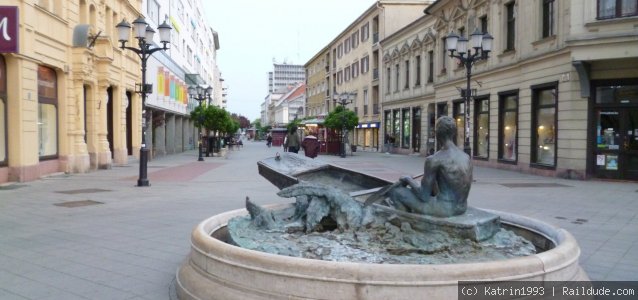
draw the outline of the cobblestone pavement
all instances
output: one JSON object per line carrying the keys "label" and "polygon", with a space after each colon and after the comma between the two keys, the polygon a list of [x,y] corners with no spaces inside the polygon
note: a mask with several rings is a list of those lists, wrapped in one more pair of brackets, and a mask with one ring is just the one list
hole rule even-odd
{"label": "cobblestone pavement", "polygon": [[[194,226],[207,217],[228,210],[242,208],[246,196],[261,204],[289,201],[275,195],[277,189],[257,173],[256,161],[276,154],[281,148],[267,148],[264,142],[247,142],[241,150],[228,151],[227,157],[208,157],[205,162],[197,162],[197,153],[193,151],[171,155],[151,161],[148,168],[151,187],[135,187],[139,166],[133,159],[129,164],[83,174],[57,174],[32,182],[7,184],[0,187],[0,299],[170,299],[175,296],[171,290],[176,270],[188,253],[190,233]],[[577,181],[535,176],[487,168],[474,168],[475,181],[470,194],[469,205],[511,212],[539,219],[567,229],[575,236],[581,247],[581,263],[593,280],[638,280],[638,184],[629,182]],[[345,158],[322,155],[319,159],[391,180],[403,175],[415,175],[421,173],[424,157],[366,152],[357,152]]]}

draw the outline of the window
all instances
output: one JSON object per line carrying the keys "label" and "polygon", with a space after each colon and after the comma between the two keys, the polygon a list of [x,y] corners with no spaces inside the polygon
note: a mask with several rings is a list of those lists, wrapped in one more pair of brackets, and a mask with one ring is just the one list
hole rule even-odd
{"label": "window", "polygon": [[475,104],[474,137],[474,156],[482,158],[488,158],[489,154],[489,98],[484,98],[482,99],[475,99]]}
{"label": "window", "polygon": [[55,71],[50,68],[42,66],[38,66],[38,143],[38,151],[40,159],[57,158],[57,98],[57,77]]}
{"label": "window", "polygon": [[361,73],[364,74],[368,72],[369,70],[369,56],[366,56],[361,59]]}
{"label": "window", "polygon": [[349,53],[351,48],[350,37],[349,37],[345,39],[344,44],[344,54],[345,54]]}
{"label": "window", "polygon": [[352,77],[353,79],[358,77],[359,73],[359,62],[357,61],[352,64]]}
{"label": "window", "polygon": [[598,0],[598,19],[607,19],[634,16],[638,15],[638,0]]}
{"label": "window", "polygon": [[465,103],[462,101],[457,101],[453,103],[453,117],[456,121],[457,131],[455,139],[456,139],[456,143],[459,148],[464,149],[465,127]]}
{"label": "window", "polygon": [[405,78],[404,89],[409,89],[410,77],[410,71],[409,73],[410,68],[410,64],[409,60],[405,60]]}
{"label": "window", "polygon": [[434,51],[429,51],[428,54],[429,59],[428,66],[428,78],[427,82],[430,83],[434,82],[433,81],[434,73]]}
{"label": "window", "polygon": [[363,111],[364,109],[364,115],[367,115],[368,113],[369,100],[368,97],[368,91],[366,88],[363,92],[363,98],[364,106]]}
{"label": "window", "polygon": [[557,132],[556,128],[557,100],[557,83],[550,83],[552,84],[532,87],[532,138],[531,161],[532,164],[551,167],[555,167],[557,149],[556,144]]}
{"label": "window", "polygon": [[354,32],[351,37],[352,49],[354,49],[358,46],[359,42],[359,32],[358,30]]}
{"label": "window", "polygon": [[401,147],[406,149],[409,148],[410,144],[411,127],[410,126],[410,109],[405,107],[402,111],[402,140]]}
{"label": "window", "polygon": [[365,23],[361,28],[361,42],[364,42],[368,40],[369,38],[369,23]]}
{"label": "window", "polygon": [[543,18],[542,23],[543,21],[542,28],[542,37],[544,38],[552,36],[555,34],[555,0],[543,0],[543,10],[542,14]]}
{"label": "window", "polygon": [[6,66],[3,55],[0,55],[0,166],[7,165],[7,104],[7,85]]}
{"label": "window", "polygon": [[515,2],[511,2],[505,5],[506,9],[506,46],[505,50],[508,51],[515,49],[515,12],[514,8]]}
{"label": "window", "polygon": [[400,71],[399,64],[396,64],[395,67],[395,92],[397,92],[399,91]]}
{"label": "window", "polygon": [[156,24],[160,24],[160,7],[159,3],[155,0],[149,0],[147,3],[147,10],[149,15],[149,19],[152,20]]}
{"label": "window", "polygon": [[345,67],[344,71],[344,75],[345,79],[344,79],[347,83],[350,80],[351,76],[351,68],[352,67],[348,66],[346,67]]}
{"label": "window", "polygon": [[[480,29],[482,33],[487,33],[488,31],[488,20],[487,15],[485,15],[479,18]],[[481,56],[483,59],[487,59],[488,57],[488,52],[485,52],[481,51]]]}
{"label": "window", "polygon": [[386,94],[390,94],[391,88],[391,69],[389,66],[386,70]]}
{"label": "window", "polygon": [[421,56],[419,55],[418,54],[415,58],[416,69],[415,72],[415,86],[420,86],[421,84]]}
{"label": "window", "polygon": [[337,84],[342,84],[343,82],[343,71],[339,70],[341,71],[338,71],[337,76]]}
{"label": "window", "polygon": [[443,38],[441,41],[441,49],[442,53],[441,58],[441,73],[446,73],[446,68],[447,62],[446,64],[447,59],[446,50],[446,38]]}
{"label": "window", "polygon": [[340,58],[342,57],[343,53],[343,45],[342,43],[337,46],[337,57]]}
{"label": "window", "polygon": [[517,136],[518,126],[518,91],[509,92],[499,93],[499,145],[498,158],[503,161],[516,163],[517,159],[518,135]]}

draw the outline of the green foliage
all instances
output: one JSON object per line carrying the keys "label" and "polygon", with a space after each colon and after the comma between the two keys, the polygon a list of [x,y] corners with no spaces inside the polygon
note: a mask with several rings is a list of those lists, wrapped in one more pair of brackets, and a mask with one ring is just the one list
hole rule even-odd
{"label": "green foliage", "polygon": [[233,120],[227,111],[214,105],[210,105],[206,106],[197,106],[191,113],[191,118],[194,122],[196,126],[200,126],[212,132],[233,133],[239,129],[239,123]]}
{"label": "green foliage", "polygon": [[341,129],[344,127],[349,130],[353,129],[357,126],[358,122],[358,118],[356,114],[352,111],[348,110],[342,106],[338,106],[327,115],[324,121],[324,125],[328,128],[335,129]]}
{"label": "green foliage", "polygon": [[196,127],[204,127],[204,123],[206,116],[205,117],[206,111],[205,106],[198,106],[193,110],[191,111],[190,116],[192,120],[193,120]]}
{"label": "green foliage", "polygon": [[299,119],[294,119],[294,120],[289,123],[288,122],[287,129],[289,133],[293,127],[299,128],[301,124],[301,120]]}

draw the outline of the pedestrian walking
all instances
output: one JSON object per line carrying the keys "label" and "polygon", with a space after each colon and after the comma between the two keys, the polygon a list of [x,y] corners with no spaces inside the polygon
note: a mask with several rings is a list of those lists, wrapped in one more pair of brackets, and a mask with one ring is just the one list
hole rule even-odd
{"label": "pedestrian walking", "polygon": [[284,149],[288,148],[288,152],[298,153],[298,152],[300,145],[300,140],[299,136],[297,132],[297,126],[292,126],[290,130],[286,136],[286,139],[284,143]]}
{"label": "pedestrian walking", "polygon": [[272,137],[270,133],[268,133],[267,136],[266,140],[267,142],[267,147],[270,148],[272,144]]}

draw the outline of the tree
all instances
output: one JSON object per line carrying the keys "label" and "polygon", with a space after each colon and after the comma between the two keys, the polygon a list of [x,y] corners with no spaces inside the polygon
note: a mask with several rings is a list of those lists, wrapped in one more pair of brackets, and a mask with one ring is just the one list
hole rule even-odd
{"label": "tree", "polygon": [[233,113],[232,115],[231,113],[231,118],[237,121],[239,125],[239,128],[244,129],[249,128],[250,126],[250,122],[247,118],[242,115],[239,115],[235,113]]}
{"label": "tree", "polygon": [[341,130],[344,128],[348,130],[352,130],[357,126],[358,122],[358,118],[356,114],[352,111],[348,110],[342,106],[338,106],[327,115],[324,121],[324,125],[328,128]]}

